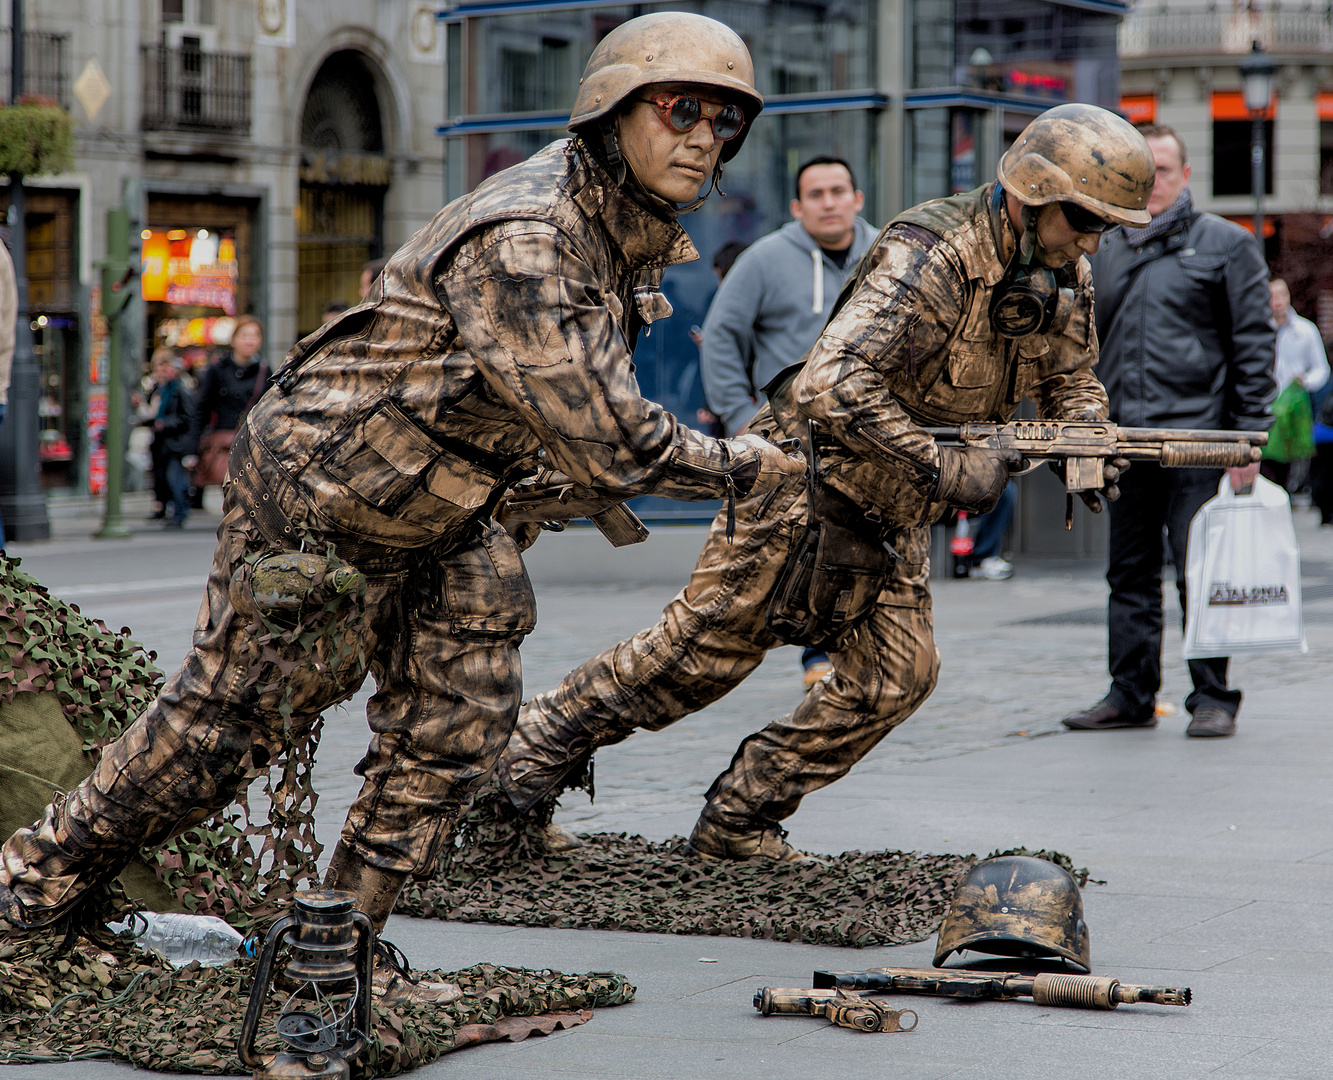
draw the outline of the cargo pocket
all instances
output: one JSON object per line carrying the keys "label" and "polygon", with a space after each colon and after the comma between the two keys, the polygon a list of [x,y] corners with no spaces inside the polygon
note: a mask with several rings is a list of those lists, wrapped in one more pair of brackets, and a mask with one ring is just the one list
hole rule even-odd
{"label": "cargo pocket", "polygon": [[997,345],[997,339],[991,327],[985,301],[989,296],[989,290],[977,289],[964,327],[958,338],[951,343],[941,376],[923,395],[923,400],[934,407],[936,415],[962,420],[991,415],[995,404],[1004,393],[1005,387],[1000,385],[1005,371],[1003,355]]}
{"label": "cargo pocket", "polygon": [[469,546],[449,551],[441,560],[444,612],[454,633],[462,637],[522,638],[535,628],[537,612],[535,598],[517,544],[502,528],[492,522],[485,532]]}
{"label": "cargo pocket", "polygon": [[324,467],[329,475],[375,507],[389,509],[404,498],[419,481],[422,473],[433,464],[440,452],[438,445],[410,421],[406,415],[391,402],[384,402],[353,426],[349,434],[324,460]]}

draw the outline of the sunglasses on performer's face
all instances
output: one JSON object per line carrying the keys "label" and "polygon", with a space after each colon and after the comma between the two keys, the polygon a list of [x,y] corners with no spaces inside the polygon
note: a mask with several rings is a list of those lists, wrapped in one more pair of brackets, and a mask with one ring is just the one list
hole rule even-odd
{"label": "sunglasses on performer's face", "polygon": [[704,101],[690,94],[659,94],[641,100],[654,106],[662,119],[671,129],[681,133],[689,132],[702,120],[709,120],[715,140],[724,142],[736,137],[743,128],[745,117],[740,107],[734,104],[723,105]]}
{"label": "sunglasses on performer's face", "polygon": [[1109,227],[1111,223],[1079,205],[1071,202],[1059,202],[1059,207],[1071,229],[1077,233],[1087,235],[1097,235],[1102,233]]}

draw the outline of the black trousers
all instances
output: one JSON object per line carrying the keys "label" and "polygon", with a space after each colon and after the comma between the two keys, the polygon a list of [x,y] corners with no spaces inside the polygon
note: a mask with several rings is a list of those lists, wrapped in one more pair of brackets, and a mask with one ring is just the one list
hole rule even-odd
{"label": "black trousers", "polygon": [[[1121,498],[1109,504],[1109,545],[1108,664],[1113,684],[1107,698],[1112,706],[1136,716],[1152,711],[1161,682],[1163,528],[1170,545],[1182,611],[1186,610],[1186,547],[1190,521],[1203,503],[1217,493],[1221,470],[1170,469],[1147,463],[1135,463],[1119,481]],[[1227,657],[1188,661],[1194,689],[1184,703],[1191,714],[1201,705],[1216,705],[1233,715],[1238,711],[1242,693],[1227,687]]]}
{"label": "black trousers", "polygon": [[1316,445],[1316,453],[1311,465],[1312,485],[1312,501],[1319,510],[1322,524],[1333,524],[1333,444],[1325,443]]}

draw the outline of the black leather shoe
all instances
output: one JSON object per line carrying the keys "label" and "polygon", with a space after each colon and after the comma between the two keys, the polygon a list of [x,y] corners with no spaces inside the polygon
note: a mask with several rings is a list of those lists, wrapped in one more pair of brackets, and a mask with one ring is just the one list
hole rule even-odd
{"label": "black leather shoe", "polygon": [[1220,707],[1210,705],[1201,707],[1195,711],[1186,731],[1188,737],[1229,737],[1236,733],[1236,718]]}
{"label": "black leather shoe", "polygon": [[1064,726],[1073,730],[1082,730],[1095,731],[1128,728],[1155,728],[1159,722],[1154,712],[1151,711],[1145,715],[1137,716],[1126,713],[1116,708],[1104,699],[1088,709],[1078,712],[1066,717],[1061,721]]}

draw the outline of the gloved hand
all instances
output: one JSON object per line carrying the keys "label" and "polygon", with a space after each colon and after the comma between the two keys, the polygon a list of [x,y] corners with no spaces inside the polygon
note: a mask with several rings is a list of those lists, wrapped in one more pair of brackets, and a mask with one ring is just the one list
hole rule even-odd
{"label": "gloved hand", "polygon": [[778,487],[790,477],[805,474],[807,466],[805,458],[799,449],[785,450],[759,435],[747,434],[725,440],[732,454],[732,460],[728,472],[740,497],[762,494]]}
{"label": "gloved hand", "polygon": [[940,461],[939,481],[933,501],[944,503],[955,509],[977,514],[989,513],[994,508],[1009,481],[1011,474],[1024,468],[1022,455],[1017,450],[997,451],[981,447],[967,447],[960,449],[939,445]]}
{"label": "gloved hand", "polygon": [[[1082,490],[1076,493],[1092,513],[1102,513],[1102,504],[1097,494],[1104,496],[1107,501],[1114,501],[1119,498],[1120,493],[1117,482],[1122,473],[1130,467],[1130,460],[1119,457],[1107,461],[1103,467],[1103,486],[1099,489]],[[1051,461],[1049,466],[1064,484],[1065,478],[1065,461]]]}

